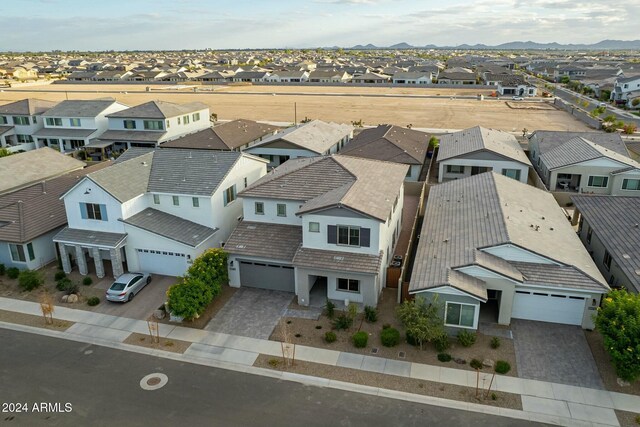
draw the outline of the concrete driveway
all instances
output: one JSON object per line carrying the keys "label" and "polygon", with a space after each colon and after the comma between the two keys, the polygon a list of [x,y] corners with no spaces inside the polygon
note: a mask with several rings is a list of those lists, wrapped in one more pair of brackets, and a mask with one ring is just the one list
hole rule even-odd
{"label": "concrete driveway", "polygon": [[241,287],[209,323],[205,328],[207,330],[234,335],[263,339],[268,339],[294,297],[293,293],[260,289]]}
{"label": "concrete driveway", "polygon": [[[152,313],[166,301],[166,291],[171,285],[175,284],[177,279],[175,277],[156,275],[152,275],[152,281],[139,292],[132,301],[125,303],[119,303],[107,301],[101,296],[102,302],[97,306],[95,311],[100,313],[123,317],[142,320],[146,320]],[[113,282],[113,279],[99,281],[94,287],[106,291]]]}
{"label": "concrete driveway", "polygon": [[604,389],[598,370],[582,329],[577,326],[513,319],[511,325],[513,334],[518,372],[520,377],[596,389]]}

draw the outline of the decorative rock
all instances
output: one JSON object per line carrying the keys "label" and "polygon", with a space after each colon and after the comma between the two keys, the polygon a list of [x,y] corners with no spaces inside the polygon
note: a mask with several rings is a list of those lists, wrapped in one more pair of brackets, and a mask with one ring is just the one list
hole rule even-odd
{"label": "decorative rock", "polygon": [[465,364],[467,363],[465,359],[457,358],[455,358],[454,361],[455,363],[460,364]]}
{"label": "decorative rock", "polygon": [[153,316],[157,319],[164,319],[166,315],[166,312],[163,310],[155,310],[153,314]]}
{"label": "decorative rock", "polygon": [[70,296],[66,295],[63,295],[61,299],[61,301],[66,303],[67,301],[68,303],[68,297]]}
{"label": "decorative rock", "polygon": [[493,360],[489,359],[484,359],[482,363],[484,367],[491,368],[493,368],[495,363],[494,362]]}
{"label": "decorative rock", "polygon": [[170,317],[169,321],[172,322],[177,323],[181,323],[184,319],[183,317],[175,315],[172,313],[170,313]]}
{"label": "decorative rock", "polygon": [[630,383],[620,378],[617,378],[617,384],[622,387],[629,387],[630,385]]}
{"label": "decorative rock", "polygon": [[70,294],[68,297],[67,302],[70,303],[76,303],[78,300],[78,295],[74,294]]}

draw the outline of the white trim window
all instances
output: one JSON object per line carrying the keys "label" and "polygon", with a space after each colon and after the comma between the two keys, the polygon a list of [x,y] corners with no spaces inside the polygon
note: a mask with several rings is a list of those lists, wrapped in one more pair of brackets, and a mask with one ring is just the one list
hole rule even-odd
{"label": "white trim window", "polygon": [[197,197],[192,197],[192,205],[194,208],[198,208],[200,207],[199,198]]}
{"label": "white trim window", "polygon": [[31,242],[26,245],[26,251],[24,245],[13,244],[9,244],[9,246],[11,257],[14,262],[18,262],[25,263],[27,262],[27,254],[30,261],[35,260],[35,256],[33,246]]}
{"label": "white trim window", "polygon": [[520,180],[521,174],[521,173],[520,169],[502,169],[502,175],[503,175],[516,180]]}
{"label": "white trim window", "polygon": [[319,222],[309,222],[309,232],[313,232],[316,233],[320,231],[320,226]]}
{"label": "white trim window", "polygon": [[459,174],[463,174],[464,172],[464,166],[458,165],[446,165],[446,173]]}
{"label": "white trim window", "polygon": [[258,215],[264,215],[264,203],[262,202],[255,202],[255,214]]}
{"label": "white trim window", "polygon": [[286,209],[286,204],[277,204],[277,216],[281,217],[285,217],[287,216]]}
{"label": "white trim window", "polygon": [[355,279],[339,278],[337,280],[337,290],[340,291],[347,292],[360,293],[360,281]]}
{"label": "white trim window", "polygon": [[153,203],[157,205],[161,204],[160,203],[160,196],[157,194],[153,194]]}
{"label": "white trim window", "polygon": [[464,328],[475,329],[475,322],[477,306],[472,304],[468,304],[455,302],[451,302],[447,301],[445,308],[445,325],[450,326]]}
{"label": "white trim window", "polygon": [[608,185],[608,177],[606,176],[589,176],[588,179],[588,185],[589,187],[598,188],[606,188]]}
{"label": "white trim window", "polygon": [[640,179],[623,179],[621,190],[633,191],[637,191],[640,190]]}
{"label": "white trim window", "polygon": [[339,225],[337,227],[337,245],[353,246],[360,247],[360,227],[356,227]]}

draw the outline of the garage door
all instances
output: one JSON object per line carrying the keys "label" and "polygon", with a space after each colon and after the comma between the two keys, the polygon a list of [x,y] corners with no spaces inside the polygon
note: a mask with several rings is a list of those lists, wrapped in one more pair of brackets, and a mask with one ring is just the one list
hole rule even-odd
{"label": "garage door", "polygon": [[289,266],[267,263],[240,261],[240,278],[241,286],[251,287],[291,292],[295,292],[294,268]]}
{"label": "garage door", "polygon": [[187,269],[187,259],[186,254],[167,251],[144,249],[137,249],[138,258],[140,269],[143,272],[172,276],[179,276],[183,275]]}
{"label": "garage door", "polygon": [[581,325],[585,306],[585,298],[576,296],[570,296],[559,294],[553,294],[542,292],[518,290],[515,294],[512,312],[512,318],[550,322],[574,325]]}

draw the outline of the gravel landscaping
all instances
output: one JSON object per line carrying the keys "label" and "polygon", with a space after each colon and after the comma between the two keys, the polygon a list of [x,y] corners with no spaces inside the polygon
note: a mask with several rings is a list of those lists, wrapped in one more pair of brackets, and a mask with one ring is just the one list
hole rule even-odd
{"label": "gravel landscaping", "polygon": [[636,413],[630,412],[625,411],[615,410],[615,413],[617,417],[621,427],[636,427],[640,426],[640,413]]}
{"label": "gravel landscaping", "polygon": [[[478,333],[475,344],[468,347],[464,347],[457,343],[454,337],[451,341],[451,346],[447,351],[452,357],[466,360],[467,364],[458,364],[453,361],[447,362],[438,361],[437,352],[432,344],[425,344],[424,350],[406,343],[404,330],[395,315],[396,299],[396,289],[384,289],[378,308],[378,320],[374,323],[368,323],[363,318],[363,313],[359,314],[349,330],[332,330],[332,323],[323,313],[318,320],[283,317],[269,339],[280,342],[283,331],[287,331],[291,341],[295,344],[348,352],[405,361],[444,366],[474,371],[468,364],[474,358],[481,360],[489,359],[493,361],[502,360],[506,361],[512,366],[507,376],[517,376],[517,372],[515,352],[512,340],[508,339],[500,339],[501,346],[497,349],[492,349],[490,345],[492,337]],[[399,345],[392,347],[386,347],[381,344],[380,333],[385,323],[400,331],[401,341]],[[355,348],[351,338],[356,331],[365,331],[369,336],[366,348]],[[336,334],[337,341],[330,343],[324,340],[325,332],[332,331]],[[399,352],[404,352],[404,358],[399,356]],[[377,353],[372,353],[373,348],[377,348]],[[484,368],[485,372],[491,369]]]}
{"label": "gravel landscaping", "polygon": [[37,327],[54,330],[64,331],[73,325],[75,323],[70,321],[60,320],[55,318],[55,310],[53,314],[53,324],[46,324],[43,316],[32,315],[26,314],[3,310],[0,310],[0,322],[14,323],[33,327]]}
{"label": "gravel landscaping", "polygon": [[496,399],[492,399],[491,392],[486,400],[481,392],[479,398],[475,397],[476,392],[475,388],[446,384],[391,375],[377,373],[308,362],[296,361],[294,366],[285,367],[282,358],[260,354],[253,365],[259,367],[330,379],[364,385],[441,398],[488,405],[498,407],[522,410],[522,405],[520,395],[500,392],[494,392]]}
{"label": "gravel landscaping", "polygon": [[148,334],[132,333],[122,342],[124,343],[149,348],[183,354],[188,349],[192,342],[180,341],[182,340],[169,339],[160,337],[158,342],[156,344]]}
{"label": "gravel landscaping", "polygon": [[640,395],[640,380],[636,381],[629,386],[620,386],[617,381],[617,376],[608,354],[605,350],[602,335],[596,331],[584,331],[588,343],[595,361],[603,383],[607,390],[627,394]]}

